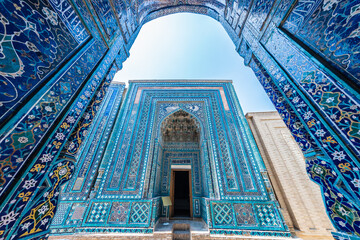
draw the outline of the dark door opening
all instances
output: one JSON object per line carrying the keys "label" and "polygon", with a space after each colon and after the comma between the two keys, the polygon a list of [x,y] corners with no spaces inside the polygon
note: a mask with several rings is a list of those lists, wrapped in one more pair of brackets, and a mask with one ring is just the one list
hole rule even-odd
{"label": "dark door opening", "polygon": [[189,178],[189,171],[175,171],[174,174],[174,184],[174,217],[190,217],[190,205]]}

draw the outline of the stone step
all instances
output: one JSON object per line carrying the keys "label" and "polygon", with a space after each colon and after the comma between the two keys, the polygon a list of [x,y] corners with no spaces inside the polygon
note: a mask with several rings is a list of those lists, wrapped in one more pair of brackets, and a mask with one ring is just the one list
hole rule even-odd
{"label": "stone step", "polygon": [[173,235],[190,235],[190,231],[188,230],[174,230],[173,233]]}
{"label": "stone step", "polygon": [[177,230],[173,232],[173,240],[189,240],[191,239],[190,235],[190,231],[186,230]]}
{"label": "stone step", "polygon": [[173,230],[190,230],[190,224],[180,223],[174,223],[173,226]]}
{"label": "stone step", "polygon": [[190,229],[190,225],[188,224],[176,223],[178,224],[173,224],[173,240],[190,240],[191,238]]}
{"label": "stone step", "polygon": [[190,237],[174,237],[174,235],[172,239],[175,240],[190,240]]}

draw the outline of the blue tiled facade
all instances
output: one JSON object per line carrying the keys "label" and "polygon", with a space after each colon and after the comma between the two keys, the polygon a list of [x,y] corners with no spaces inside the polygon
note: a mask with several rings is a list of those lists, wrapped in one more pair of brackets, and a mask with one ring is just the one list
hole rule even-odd
{"label": "blue tiled facade", "polygon": [[[165,217],[166,209],[161,205],[160,197],[170,195],[171,171],[174,167],[189,166],[191,170],[191,188],[193,217],[203,218],[210,229],[227,230],[269,231],[275,234],[289,234],[279,210],[278,205],[267,191],[262,174],[265,170],[254,141],[248,133],[249,129],[236,98],[232,84],[226,81],[218,82],[144,81],[146,82],[131,82],[125,98],[119,109],[115,103],[121,99],[112,96],[115,88],[121,94],[124,85],[111,85],[109,91],[110,95],[99,110],[99,119],[92,124],[96,131],[89,134],[89,142],[85,143],[77,163],[75,176],[64,187],[60,195],[60,212],[55,215],[51,230],[52,234],[69,234],[69,226],[75,232],[90,232],[97,228],[115,228],[119,232],[134,229],[152,232],[157,219]],[[199,142],[166,142],[161,131],[164,121],[181,110],[193,116],[200,127],[200,135]],[[98,127],[98,123],[105,122],[109,115],[117,117],[107,127],[113,129],[108,133],[102,128]],[[87,149],[87,145],[97,147],[99,153]],[[102,134],[101,140],[95,137]]]}
{"label": "blue tiled facade", "polygon": [[[155,156],[146,149],[161,148],[156,141],[151,145],[141,145],[142,138],[130,138],[132,131],[114,123],[132,106],[125,102],[121,104],[123,87],[108,87],[115,73],[122,68],[122,63],[129,55],[129,50],[143,24],[159,17],[180,12],[198,13],[211,17],[220,22],[236,46],[236,50],[253,70],[304,153],[309,177],[320,186],[328,215],[337,232],[333,234],[336,239],[358,239],[360,235],[360,179],[359,164],[360,154],[359,35],[360,2],[335,0],[244,0],[220,1],[212,0],[176,1],[66,0],[62,1],[46,0],[35,1],[21,0],[5,0],[0,3],[0,137],[0,239],[45,239],[50,232],[49,227],[56,212],[70,216],[68,232],[84,222],[91,207],[95,212],[101,207],[98,218],[88,218],[98,222],[112,214],[112,219],[121,219],[126,227],[121,231],[148,233],[161,212],[159,197],[160,186],[153,182],[145,183],[160,167],[148,173],[144,160]],[[194,212],[208,222],[214,234],[242,234],[242,228],[233,226],[254,222],[254,217],[263,209],[270,208],[276,213],[276,206],[263,203],[261,175],[251,168],[258,166],[259,173],[264,170],[259,157],[243,159],[231,157],[241,154],[243,136],[250,138],[250,131],[240,124],[243,117],[241,113],[232,114],[213,107],[214,117],[218,115],[220,122],[226,119],[236,128],[223,131],[215,125],[209,126],[209,132],[218,132],[218,139],[234,138],[241,140],[229,143],[218,140],[216,157],[228,157],[231,162],[211,166],[201,165],[198,176],[204,175],[211,168],[218,168],[222,175],[210,174],[217,182],[201,182],[195,186],[201,193],[193,198]],[[135,147],[133,156],[127,158],[119,148],[118,164],[113,167],[120,171],[111,172],[107,168],[113,155],[95,142],[106,143],[109,148],[118,144],[119,139],[106,138],[110,125],[123,133],[122,139]],[[244,212],[246,219],[241,219],[235,214],[226,219],[213,217],[211,210]],[[125,118],[131,121],[140,121],[137,133],[145,137],[148,132],[145,115],[139,115],[137,119]],[[69,209],[60,204],[60,188],[64,188],[63,201],[74,201]],[[264,223],[275,230],[277,222],[256,219],[257,223]],[[254,236],[275,236],[260,229],[253,231]],[[198,155],[199,159],[215,150],[210,148]],[[122,105],[118,116],[111,115]],[[99,200],[83,205],[90,198]],[[219,100],[209,98],[209,105]],[[256,148],[251,139],[249,149]],[[136,212],[138,217],[124,216]],[[203,114],[208,111],[203,104]],[[125,203],[130,196],[133,201]],[[219,199],[214,202],[207,199]]]}

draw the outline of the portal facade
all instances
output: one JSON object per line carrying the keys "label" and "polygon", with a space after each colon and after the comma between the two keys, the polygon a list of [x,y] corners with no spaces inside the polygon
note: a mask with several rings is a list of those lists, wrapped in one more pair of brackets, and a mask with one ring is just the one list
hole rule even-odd
{"label": "portal facade", "polygon": [[[202,218],[208,226],[210,235],[229,234],[259,237],[290,237],[289,233],[270,187],[265,185],[268,181],[265,167],[239,104],[231,81],[168,81],[138,81],[130,82],[129,89],[119,110],[116,104],[119,99],[108,96],[109,100],[99,111],[108,113],[104,118],[100,117],[94,124],[94,129],[82,152],[76,167],[78,171],[63,189],[59,209],[54,219],[51,229],[53,235],[105,232],[122,233],[153,233],[154,226],[158,219],[168,214],[172,217]],[[109,116],[116,116],[111,132],[97,126],[97,122],[104,122]],[[162,196],[170,196],[173,205],[168,209],[163,206],[161,200]],[[122,85],[112,85],[110,89],[122,88]],[[109,136],[108,145],[104,140]]]}
{"label": "portal facade", "polygon": [[[18,238],[46,238],[49,231],[49,225],[57,209],[60,187],[78,171],[75,166],[79,152],[115,72],[122,68],[122,62],[128,57],[131,46],[143,24],[159,17],[174,13],[185,12],[202,14],[213,18],[223,25],[235,45],[235,50],[244,58],[245,64],[252,68],[303,152],[309,177],[320,186],[326,211],[336,231],[332,234],[337,239],[358,239],[360,235],[360,117],[359,73],[360,39],[359,28],[360,4],[358,0],[349,1],[331,0],[225,0],[187,0],[183,1],[133,0],[129,1],[113,0],[38,0],[5,0],[0,2],[0,31],[1,35],[0,82],[0,237],[5,239]],[[134,172],[126,182],[132,190]]]}

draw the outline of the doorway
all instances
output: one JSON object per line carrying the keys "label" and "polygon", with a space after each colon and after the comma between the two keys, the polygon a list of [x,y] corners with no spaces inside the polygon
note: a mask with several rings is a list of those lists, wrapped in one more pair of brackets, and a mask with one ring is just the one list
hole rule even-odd
{"label": "doorway", "polygon": [[172,170],[171,187],[171,199],[173,204],[171,208],[171,217],[176,218],[188,218],[192,217],[192,196],[191,191],[192,193],[191,186],[191,174],[190,170]]}

